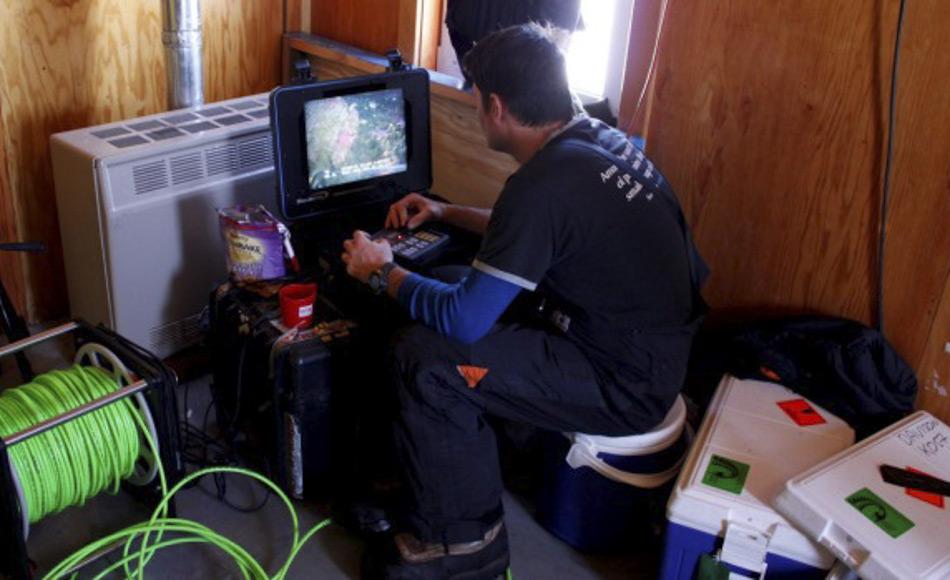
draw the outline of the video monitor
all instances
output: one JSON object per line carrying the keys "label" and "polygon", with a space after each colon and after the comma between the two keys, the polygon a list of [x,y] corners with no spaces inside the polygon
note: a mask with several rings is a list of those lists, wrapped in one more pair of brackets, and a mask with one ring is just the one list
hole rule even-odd
{"label": "video monitor", "polygon": [[406,122],[402,89],[385,89],[379,91],[312,100],[304,105],[304,120],[308,169],[308,181],[310,189],[315,190],[403,172],[407,170]]}
{"label": "video monitor", "polygon": [[428,188],[431,183],[428,74],[422,69],[278,88],[271,94],[271,117],[275,148],[275,168],[278,184],[278,204],[285,218],[293,220],[327,213],[369,203],[387,201],[398,195]]}

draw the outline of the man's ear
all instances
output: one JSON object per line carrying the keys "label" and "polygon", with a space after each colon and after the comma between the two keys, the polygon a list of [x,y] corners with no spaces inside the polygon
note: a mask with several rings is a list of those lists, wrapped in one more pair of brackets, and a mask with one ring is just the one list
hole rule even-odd
{"label": "man's ear", "polygon": [[488,113],[489,117],[496,121],[501,121],[506,111],[504,103],[496,93],[491,93],[489,96],[489,102]]}

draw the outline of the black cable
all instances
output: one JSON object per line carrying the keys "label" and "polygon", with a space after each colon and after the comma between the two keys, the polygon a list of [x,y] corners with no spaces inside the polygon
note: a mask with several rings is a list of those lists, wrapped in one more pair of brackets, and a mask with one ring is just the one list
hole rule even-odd
{"label": "black cable", "polygon": [[884,334],[884,282],[885,252],[888,206],[889,202],[893,155],[893,142],[895,123],[898,65],[905,10],[906,0],[901,0],[895,37],[895,41],[891,74],[887,146],[884,181],[880,212],[880,226],[878,256],[878,282],[877,319],[877,330]]}
{"label": "black cable", "polygon": [[[189,396],[191,381],[186,381],[184,385],[183,405],[183,412],[179,414],[180,420],[179,430],[182,432],[181,451],[185,451],[190,447],[189,426],[188,420],[189,418]],[[183,424],[184,429],[181,428]]]}
{"label": "black cable", "polygon": [[[199,469],[207,467],[225,466],[254,467],[241,460],[239,454],[230,443],[211,436],[206,431],[186,423],[182,425],[187,437],[188,446],[182,450],[181,456],[185,462],[194,465]],[[264,496],[256,503],[246,507],[234,503],[227,495],[227,487],[225,475],[218,473],[212,477],[214,491],[209,490],[200,485],[200,481],[196,481],[187,487],[195,487],[217,499],[230,508],[241,513],[252,513],[260,510],[267,504],[272,494],[269,488],[264,487]],[[261,458],[264,474],[270,476],[270,467],[265,458]],[[209,403],[204,415],[206,420],[213,403]]]}
{"label": "black cable", "polygon": [[233,414],[229,419],[228,424],[224,432],[230,444],[234,436],[238,423],[241,407],[243,392],[243,377],[247,347],[251,338],[247,337],[242,341],[239,349],[237,365],[237,372],[235,378],[235,400]]}
{"label": "black cable", "polygon": [[[194,465],[197,469],[222,466],[253,467],[241,460],[240,455],[236,449],[233,429],[236,423],[236,417],[228,417],[229,428],[219,430],[220,436],[214,437],[208,433],[208,421],[211,409],[215,407],[216,398],[213,387],[211,391],[211,399],[208,403],[202,417],[202,424],[200,428],[191,424],[187,418],[190,383],[186,383],[183,401],[185,408],[183,415],[186,419],[180,422],[180,428],[183,434],[181,452],[182,459],[188,464]],[[214,491],[209,490],[200,485],[200,480],[194,482],[187,487],[195,487],[215,498],[230,508],[241,513],[252,513],[260,510],[267,504],[272,494],[269,488],[264,487],[264,496],[253,505],[245,506],[236,504],[228,497],[225,475],[218,473],[212,477]],[[238,373],[243,372],[243,361],[247,340],[242,342]],[[270,467],[265,457],[261,458],[265,475],[270,476]],[[239,400],[234,409],[235,414],[239,413]],[[241,396],[240,390],[236,395]]]}
{"label": "black cable", "polygon": [[[249,335],[242,338],[238,347],[233,405],[229,409],[220,404],[214,386],[210,390],[210,400],[201,416],[200,426],[192,425],[187,419],[188,404],[190,397],[190,383],[186,383],[183,401],[185,406],[184,419],[179,427],[183,433],[181,455],[183,460],[198,469],[223,466],[249,467],[271,477],[271,466],[265,454],[255,458],[247,455],[248,449],[242,449],[238,439],[239,423],[245,387],[244,372],[249,343],[260,329],[270,321],[266,318],[261,318],[252,325]],[[264,496],[252,505],[244,506],[235,504],[228,496],[227,481],[224,474],[215,474],[212,478],[213,491],[195,481],[187,487],[195,487],[217,499],[232,509],[242,513],[251,513],[262,509],[268,502],[272,494],[269,488],[264,487]],[[213,408],[219,409],[219,422],[215,437],[208,433],[210,413]]]}

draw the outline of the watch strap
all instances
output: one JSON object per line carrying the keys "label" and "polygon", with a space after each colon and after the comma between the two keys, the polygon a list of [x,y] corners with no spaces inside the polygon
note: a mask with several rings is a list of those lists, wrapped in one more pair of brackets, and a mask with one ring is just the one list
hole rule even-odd
{"label": "watch strap", "polygon": [[382,294],[388,289],[388,278],[391,272],[397,265],[393,262],[387,262],[380,267],[374,274],[379,279],[373,290],[378,294]]}

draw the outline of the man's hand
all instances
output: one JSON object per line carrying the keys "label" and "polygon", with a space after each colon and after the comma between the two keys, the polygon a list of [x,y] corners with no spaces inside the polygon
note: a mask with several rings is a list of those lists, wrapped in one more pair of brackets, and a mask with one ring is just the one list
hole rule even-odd
{"label": "man's hand", "polygon": [[406,196],[391,206],[385,221],[385,227],[389,229],[399,229],[404,228],[413,229],[427,221],[438,221],[444,216],[445,204],[432,200],[416,193],[412,193]]}
{"label": "man's hand", "polygon": [[342,260],[347,266],[346,270],[348,274],[363,283],[367,283],[371,274],[379,269],[388,262],[394,261],[392,250],[387,241],[373,241],[366,232],[356,230],[351,238],[343,243],[344,251],[342,255]]}

